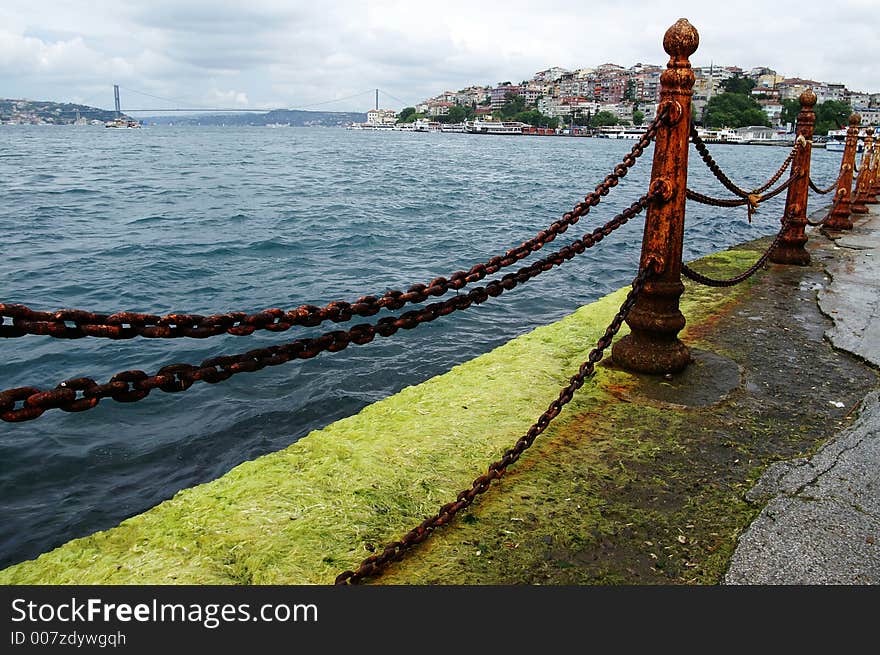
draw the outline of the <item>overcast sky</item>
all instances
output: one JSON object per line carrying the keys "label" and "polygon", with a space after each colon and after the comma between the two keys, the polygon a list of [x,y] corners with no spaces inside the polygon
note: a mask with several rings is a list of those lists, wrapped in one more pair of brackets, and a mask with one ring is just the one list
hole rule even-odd
{"label": "overcast sky", "polygon": [[401,1],[261,0],[1,0],[0,5],[0,97],[82,102],[95,106],[113,107],[112,84],[122,86],[122,109],[176,106],[136,93],[140,92],[198,107],[305,108],[363,112],[374,104],[369,89],[380,88],[380,105],[396,110],[441,92],[471,85],[523,80],[548,67],[580,68],[603,64],[667,63],[662,47],[663,32],[680,17],[686,17],[700,31],[701,45],[691,60],[694,65],[770,66],[782,75],[842,83],[856,91],[880,92],[880,37],[880,6],[876,0],[718,1],[609,0]]}

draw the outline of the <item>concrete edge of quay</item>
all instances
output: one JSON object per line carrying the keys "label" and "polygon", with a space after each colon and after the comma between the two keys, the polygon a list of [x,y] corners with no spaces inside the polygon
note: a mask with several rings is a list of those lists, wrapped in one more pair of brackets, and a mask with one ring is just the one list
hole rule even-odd
{"label": "concrete edge of quay", "polygon": [[[838,460],[874,456],[879,452],[828,444],[850,444],[852,430],[872,429],[877,385],[876,362],[847,343],[875,344],[878,287],[865,288],[863,262],[879,259],[877,216],[871,213],[842,239],[829,240],[813,231],[809,245],[814,264],[805,267],[772,265],[736,289],[719,290],[688,284],[681,306],[689,322],[682,337],[694,350],[695,363],[680,375],[654,379],[619,371],[605,361],[565,411],[513,468],[469,509],[374,582],[383,584],[664,584],[878,582],[876,508],[865,510],[865,527],[856,529],[848,518],[837,532],[852,548],[830,541],[822,557],[800,568],[826,571],[814,578],[799,578],[778,529],[777,504],[791,503],[794,477],[807,461],[812,469],[841,471]],[[465,488],[524,433],[578,366],[617,309],[625,288],[430,380],[416,385],[297,441],[288,448],[242,464],[217,480],[188,489],[111,529],[71,541],[36,558],[0,571],[0,584],[331,584],[336,575],[413,527]],[[718,278],[746,269],[769,240],[763,239],[706,257],[695,264]],[[832,494],[819,515],[802,521],[804,540],[819,531],[835,532],[830,512],[842,499]],[[866,496],[878,497],[870,465],[857,462],[843,485],[866,484],[856,504],[865,509]],[[760,493],[768,477],[786,481],[777,492]],[[775,521],[761,542],[756,537],[762,521]],[[826,570],[838,558],[845,571],[836,577]],[[759,559],[772,574],[757,574]],[[831,469],[821,463],[837,452]],[[804,541],[789,548],[811,551]],[[805,487],[824,486],[829,476]],[[852,288],[868,295],[849,298]],[[766,554],[782,553],[775,563]]]}

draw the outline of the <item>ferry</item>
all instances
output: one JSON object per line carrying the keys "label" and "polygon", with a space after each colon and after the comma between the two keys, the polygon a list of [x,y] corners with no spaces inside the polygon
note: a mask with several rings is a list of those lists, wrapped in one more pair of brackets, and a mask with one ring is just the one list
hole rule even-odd
{"label": "ferry", "polygon": [[345,127],[348,130],[366,130],[383,131],[396,129],[393,124],[372,123],[366,122],[368,123],[353,123]]}
{"label": "ferry", "polygon": [[441,132],[441,123],[434,121],[430,121],[424,118],[420,118],[415,120],[413,124],[413,131],[418,132]]}
{"label": "ferry", "polygon": [[[826,150],[831,151],[840,152],[844,152],[847,132],[847,128],[836,130],[828,130],[827,139],[824,145]],[[862,152],[864,147],[864,141],[865,132],[863,128],[859,134],[859,139],[857,142],[857,152]]]}
{"label": "ferry", "polygon": [[715,129],[699,127],[697,129],[698,136],[706,143],[722,143],[741,144],[746,143],[746,139],[734,130],[729,128],[723,128]]}
{"label": "ferry", "polygon": [[110,121],[105,122],[105,128],[113,128],[132,129],[141,128],[141,125],[139,121],[118,117]]}
{"label": "ferry", "polygon": [[625,139],[637,140],[642,138],[646,132],[646,128],[642,127],[607,126],[605,127],[600,127],[598,133],[594,134],[596,138]]}
{"label": "ferry", "polygon": [[524,124],[520,122],[510,121],[488,121],[478,119],[471,121],[466,121],[464,125],[464,131],[468,133],[477,134],[518,135],[522,135]]}

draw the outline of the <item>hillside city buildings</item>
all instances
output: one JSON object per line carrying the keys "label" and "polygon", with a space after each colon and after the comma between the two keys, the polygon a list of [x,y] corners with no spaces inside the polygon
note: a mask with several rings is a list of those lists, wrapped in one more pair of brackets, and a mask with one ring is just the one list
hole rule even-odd
{"label": "hillside city buildings", "polygon": [[[510,94],[523,96],[527,107],[533,107],[549,117],[558,117],[565,123],[587,124],[590,117],[601,111],[611,112],[622,122],[632,122],[634,109],[643,112],[645,121],[652,120],[656,112],[660,90],[660,76],[665,67],[640,63],[628,68],[608,62],[594,68],[583,68],[571,71],[555,67],[536,73],[531,79],[516,83],[506,82],[493,86],[472,86],[456,92],[448,91],[419,103],[415,108],[417,112],[430,117],[442,116],[456,105],[475,107],[477,116],[489,114],[503,106]],[[787,78],[766,67],[758,67],[747,71],[735,66],[710,66],[694,68],[696,77],[693,99],[694,110],[699,117],[710,99],[724,91],[722,82],[737,75],[755,81],[753,96],[766,114],[773,127],[786,127],[780,125],[784,100],[796,100],[805,89],[812,88],[821,103],[832,100],[845,102],[862,115],[862,125],[880,125],[880,93],[866,93],[849,90],[844,85],[797,78]],[[379,123],[380,112],[384,123],[391,122],[389,109],[373,113]]]}

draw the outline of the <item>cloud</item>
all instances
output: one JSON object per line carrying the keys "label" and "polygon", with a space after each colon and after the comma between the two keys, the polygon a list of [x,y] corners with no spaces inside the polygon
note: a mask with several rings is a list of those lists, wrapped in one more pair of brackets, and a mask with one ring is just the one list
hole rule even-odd
{"label": "cloud", "polygon": [[[454,90],[468,85],[522,80],[551,65],[575,68],[611,62],[627,66],[638,62],[665,64],[661,36],[678,17],[685,16],[700,30],[701,45],[692,59],[695,65],[771,66],[782,74],[841,82],[857,90],[880,91],[880,73],[870,63],[880,55],[869,16],[874,4],[868,0],[841,0],[833,7],[792,0],[777,0],[772,7],[755,1],[714,3],[692,0],[630,0],[624,5],[574,0],[445,1],[441,6],[423,6],[407,0],[320,3],[297,0],[250,0],[246,3],[221,0],[91,0],[88,13],[74,0],[4,0],[0,17],[0,67],[5,95],[65,99],[118,83],[162,97],[181,98],[203,105],[225,101],[262,107],[273,101],[288,106],[307,106],[380,88],[408,105],[445,90]],[[365,97],[322,107],[341,110],[366,109],[373,101]]]}

